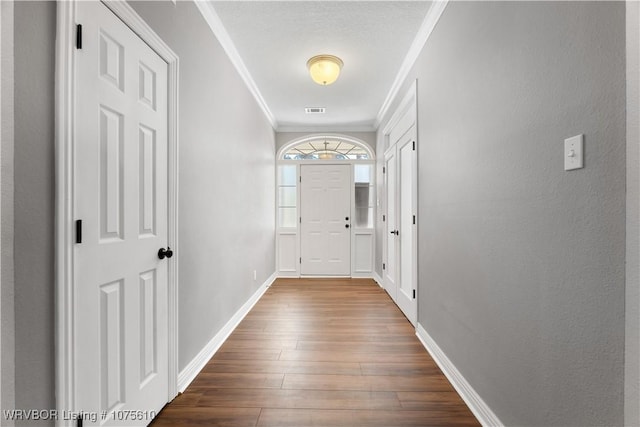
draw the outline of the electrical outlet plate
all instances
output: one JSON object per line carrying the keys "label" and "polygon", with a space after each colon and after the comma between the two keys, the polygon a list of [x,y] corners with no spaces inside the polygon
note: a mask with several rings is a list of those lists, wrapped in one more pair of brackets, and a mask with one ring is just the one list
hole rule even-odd
{"label": "electrical outlet plate", "polygon": [[583,168],[584,160],[584,136],[585,135],[581,134],[564,140],[564,167],[565,171]]}

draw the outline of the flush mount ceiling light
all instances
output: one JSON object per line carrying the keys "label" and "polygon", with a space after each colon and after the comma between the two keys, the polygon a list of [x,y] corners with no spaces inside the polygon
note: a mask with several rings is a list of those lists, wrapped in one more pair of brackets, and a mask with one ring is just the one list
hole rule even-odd
{"label": "flush mount ceiling light", "polygon": [[307,65],[312,79],[317,83],[323,85],[329,85],[336,81],[340,73],[340,71],[343,65],[343,61],[338,57],[331,55],[317,55],[308,60]]}

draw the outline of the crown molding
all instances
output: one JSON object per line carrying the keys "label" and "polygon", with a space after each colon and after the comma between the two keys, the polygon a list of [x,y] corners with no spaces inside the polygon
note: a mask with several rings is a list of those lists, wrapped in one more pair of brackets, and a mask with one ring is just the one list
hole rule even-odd
{"label": "crown molding", "polygon": [[401,88],[404,82],[428,39],[433,31],[447,5],[450,0],[435,0],[432,4],[425,17],[408,52],[384,101],[376,117],[375,124],[375,128],[379,127]]}
{"label": "crown molding", "polygon": [[246,85],[275,131],[278,129],[278,124],[274,116],[260,92],[256,84],[239,54],[232,40],[210,2],[201,0],[193,0],[196,6],[207,23]]}
{"label": "crown molding", "polygon": [[375,132],[376,128],[371,125],[348,125],[326,126],[296,126],[280,125],[277,129],[277,133],[294,133],[305,132],[309,133],[328,132]]}

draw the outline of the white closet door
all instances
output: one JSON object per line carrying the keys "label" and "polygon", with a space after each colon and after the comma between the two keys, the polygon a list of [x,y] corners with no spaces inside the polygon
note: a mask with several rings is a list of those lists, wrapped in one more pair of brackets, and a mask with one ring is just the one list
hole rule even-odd
{"label": "white closet door", "polygon": [[158,250],[167,246],[167,64],[101,2],[77,2],[77,20],[83,27],[83,47],[76,54],[77,102],[75,146],[75,217],[82,220],[82,242],[75,245],[75,322],[74,353],[77,370],[75,407],[80,411],[99,415],[97,420],[85,419],[83,425],[148,425],[155,411],[160,410],[167,401],[168,391],[168,259],[159,259]]}

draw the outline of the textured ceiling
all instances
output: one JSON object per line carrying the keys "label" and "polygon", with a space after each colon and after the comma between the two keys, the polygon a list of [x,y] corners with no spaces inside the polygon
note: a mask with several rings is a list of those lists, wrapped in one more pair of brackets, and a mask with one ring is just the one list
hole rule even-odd
{"label": "textured ceiling", "polygon": [[[279,130],[301,130],[321,128],[328,130],[351,130],[371,128],[431,4],[425,1],[211,1],[212,5],[277,123]],[[307,59],[318,54],[333,54],[345,61],[341,75],[337,82],[329,86],[316,85],[309,77],[306,65]],[[304,113],[304,107],[326,107],[326,114],[310,115]]]}

